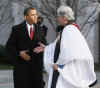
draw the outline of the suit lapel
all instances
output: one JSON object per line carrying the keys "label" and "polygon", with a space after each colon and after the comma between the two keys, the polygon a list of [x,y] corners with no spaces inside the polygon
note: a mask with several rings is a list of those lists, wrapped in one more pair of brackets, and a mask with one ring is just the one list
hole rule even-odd
{"label": "suit lapel", "polygon": [[25,34],[25,35],[29,40],[30,38],[28,33],[28,29],[26,23],[26,22],[24,22],[24,26],[23,27]]}

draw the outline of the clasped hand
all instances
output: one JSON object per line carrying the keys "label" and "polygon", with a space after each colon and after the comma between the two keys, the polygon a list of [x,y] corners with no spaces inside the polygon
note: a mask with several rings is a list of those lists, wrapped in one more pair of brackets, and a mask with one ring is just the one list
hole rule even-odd
{"label": "clasped hand", "polygon": [[[26,61],[29,61],[31,59],[29,55],[27,54],[27,50],[23,50],[19,52],[19,56]],[[34,52],[38,54],[44,51],[44,47],[46,47],[41,43],[38,44],[41,45],[33,49],[33,53]]]}
{"label": "clasped hand", "polygon": [[43,52],[45,47],[45,45],[41,43],[37,43],[41,46],[39,46],[33,49],[33,52],[38,53],[36,54]]}

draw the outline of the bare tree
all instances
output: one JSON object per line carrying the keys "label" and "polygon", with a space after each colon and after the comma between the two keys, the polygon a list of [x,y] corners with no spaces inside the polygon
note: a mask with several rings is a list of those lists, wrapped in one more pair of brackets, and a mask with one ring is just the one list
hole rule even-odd
{"label": "bare tree", "polygon": [[50,24],[52,25],[53,29],[56,29],[56,23],[57,25],[56,18],[56,12],[59,2],[59,0],[58,1],[54,0],[40,0],[41,5],[39,9],[40,13],[47,18]]}
{"label": "bare tree", "polygon": [[75,13],[75,17],[77,21],[77,14],[78,8],[79,0],[66,0],[67,5],[71,7],[74,11]]}

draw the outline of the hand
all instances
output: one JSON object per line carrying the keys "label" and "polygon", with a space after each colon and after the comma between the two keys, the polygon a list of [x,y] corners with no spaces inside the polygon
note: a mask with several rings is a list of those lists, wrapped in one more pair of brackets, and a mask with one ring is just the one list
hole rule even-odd
{"label": "hand", "polygon": [[45,48],[45,45],[43,43],[39,42],[38,44],[42,47]]}
{"label": "hand", "polygon": [[45,45],[40,42],[38,43],[40,46],[33,49],[33,52],[38,53],[43,52],[45,47]]}
{"label": "hand", "polygon": [[22,50],[24,51],[20,51],[19,56],[25,60],[28,61],[30,60],[30,56],[26,53],[28,51]]}
{"label": "hand", "polygon": [[34,47],[33,52],[34,52],[38,54],[39,53],[44,51],[44,48],[40,46],[35,48]]}
{"label": "hand", "polygon": [[57,64],[53,64],[53,68],[55,71],[59,69],[58,68]]}

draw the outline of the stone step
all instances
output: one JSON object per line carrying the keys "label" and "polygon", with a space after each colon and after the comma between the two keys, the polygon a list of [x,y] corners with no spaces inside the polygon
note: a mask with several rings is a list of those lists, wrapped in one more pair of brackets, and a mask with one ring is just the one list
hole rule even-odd
{"label": "stone step", "polygon": [[[0,88],[14,88],[13,85],[13,71],[11,70],[0,70]],[[100,88],[100,72],[96,72],[97,76],[98,82],[95,86],[95,88]],[[44,76],[44,80],[46,83],[46,84],[45,88],[47,88],[48,75],[45,73]]]}

